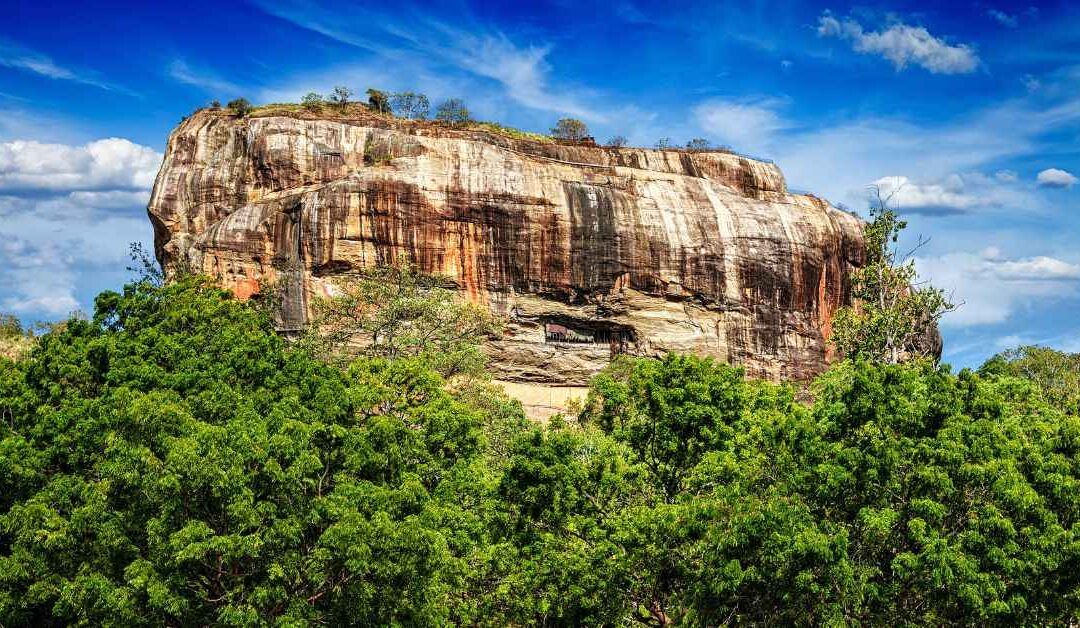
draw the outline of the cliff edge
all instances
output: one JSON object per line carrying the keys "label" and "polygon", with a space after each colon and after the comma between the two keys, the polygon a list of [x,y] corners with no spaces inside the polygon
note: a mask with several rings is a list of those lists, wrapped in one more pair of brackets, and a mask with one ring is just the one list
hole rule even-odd
{"label": "cliff edge", "polygon": [[513,137],[479,128],[459,129],[374,115],[339,118],[292,113],[240,118],[219,111],[200,111],[183,121],[171,135],[148,209],[155,231],[156,253],[167,272],[181,265],[214,276],[240,297],[251,296],[267,278],[284,291],[282,327],[293,330],[304,326],[314,296],[332,294],[335,277],[407,256],[421,271],[449,276],[468,298],[508,318],[506,334],[487,345],[493,376],[519,385],[580,386],[619,353],[653,356],[669,351],[693,352],[743,366],[751,376],[806,380],[824,369],[831,358],[828,342],[834,312],[850,300],[847,276],[864,258],[861,222],[814,196],[790,193],[777,166],[722,151],[658,150],[569,145]]}

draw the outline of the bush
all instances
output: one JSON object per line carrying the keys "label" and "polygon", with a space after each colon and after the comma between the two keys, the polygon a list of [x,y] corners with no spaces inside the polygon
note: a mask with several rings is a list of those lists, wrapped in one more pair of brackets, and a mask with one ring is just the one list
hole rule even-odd
{"label": "bush", "polygon": [[589,136],[589,131],[584,122],[573,118],[561,118],[551,132],[552,136],[558,139],[564,140],[577,141],[583,140]]}
{"label": "bush", "polygon": [[690,150],[707,150],[710,148],[711,144],[708,139],[700,138],[694,138],[687,143],[686,148]]}
{"label": "bush", "polygon": [[611,138],[607,141],[606,145],[610,147],[617,148],[625,147],[627,145],[628,141],[625,136],[618,135]]}
{"label": "bush", "polygon": [[666,137],[661,137],[663,138],[658,139],[655,145],[656,149],[662,150],[666,149],[670,147],[670,138]]}
{"label": "bush", "polygon": [[239,117],[245,117],[250,114],[253,109],[253,107],[247,99],[241,97],[233,100],[227,103],[227,108],[234,114]]}
{"label": "bush", "polygon": [[435,120],[453,125],[463,125],[471,121],[470,113],[463,100],[457,99],[449,99],[437,106]]}

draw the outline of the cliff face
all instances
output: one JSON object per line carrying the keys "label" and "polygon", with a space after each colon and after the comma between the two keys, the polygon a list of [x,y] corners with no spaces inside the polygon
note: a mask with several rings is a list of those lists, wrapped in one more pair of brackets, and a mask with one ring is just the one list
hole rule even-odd
{"label": "cliff face", "polygon": [[824,369],[830,357],[827,343],[833,312],[848,301],[847,274],[863,260],[864,248],[859,220],[812,196],[790,193],[777,166],[722,152],[692,152],[566,146],[514,139],[494,134],[377,118],[342,120],[285,115],[239,119],[217,112],[201,112],[184,121],[171,135],[149,208],[159,257],[167,271],[183,264],[216,277],[242,298],[254,294],[265,277],[283,290],[283,327],[301,328],[314,296],[332,294],[335,276],[408,256],[421,271],[442,274],[456,281],[463,294],[508,319],[507,333],[487,346],[498,379],[564,386],[582,385],[616,354],[659,355],[667,351],[694,352],[744,366],[752,376],[805,379]]}

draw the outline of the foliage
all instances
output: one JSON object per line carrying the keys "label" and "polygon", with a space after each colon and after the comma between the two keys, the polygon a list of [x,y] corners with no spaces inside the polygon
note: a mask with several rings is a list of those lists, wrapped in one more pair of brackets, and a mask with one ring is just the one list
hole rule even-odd
{"label": "foliage", "polygon": [[343,113],[347,108],[353,94],[352,90],[344,86],[335,86],[332,93],[329,97],[329,101],[337,106]]}
{"label": "foliage", "polygon": [[245,117],[251,113],[254,108],[246,98],[241,97],[230,101],[227,104],[227,108],[235,115],[239,117]]}
{"label": "foliage", "polygon": [[395,114],[408,119],[423,120],[427,118],[430,108],[430,104],[426,95],[412,92],[400,92],[393,94],[390,98],[390,103]]}
{"label": "foliage", "polygon": [[[864,265],[854,270],[851,277],[851,295],[855,303],[838,311],[833,323],[832,341],[842,355],[892,364],[914,357],[932,357],[937,350],[936,343],[927,340],[936,333],[938,320],[956,307],[941,290],[918,282],[913,252],[903,255],[898,250],[899,235],[906,225],[888,205],[888,198],[882,198],[879,191],[876,204],[871,209],[872,221],[864,226],[866,257]],[[924,244],[921,239],[915,250]]]}
{"label": "foliage", "polygon": [[711,145],[710,141],[704,138],[693,138],[687,143],[686,148],[690,150],[708,150]]}
{"label": "foliage", "polygon": [[990,375],[1008,375],[1025,379],[1034,382],[1040,389],[1047,402],[1058,409],[1069,414],[1080,415],[1080,353],[1069,353],[1039,346],[1024,346],[1005,351],[992,357],[979,369],[980,373]]}
{"label": "foliage", "polygon": [[303,342],[315,354],[336,363],[357,354],[394,359],[404,356],[416,357],[444,376],[480,373],[485,362],[477,344],[499,331],[499,323],[488,310],[463,301],[456,291],[440,284],[440,278],[421,275],[405,260],[393,266],[375,268],[337,282],[338,295],[316,302],[314,320]]}
{"label": "foliage", "polygon": [[1080,605],[1080,418],[1054,396],[1063,357],[1026,353],[994,359],[978,373],[953,373],[924,359],[889,366],[867,360],[843,361],[813,383],[814,404],[798,403],[792,386],[746,380],[740,370],[692,356],[620,359],[594,380],[579,416],[542,427],[525,421],[520,405],[481,378],[444,378],[438,373],[487,332],[439,282],[399,266],[363,275],[333,304],[343,332],[359,331],[374,348],[350,363],[319,360],[320,344],[288,344],[273,331],[270,314],[232,298],[206,278],[184,275],[164,285],[146,279],[98,296],[92,320],[73,319],[41,336],[27,360],[0,360],[0,625],[673,625],[1077,625]]}
{"label": "foliage", "polygon": [[385,92],[370,87],[366,92],[368,96],[368,107],[372,110],[381,113],[392,113],[389,96]]}
{"label": "foliage", "polygon": [[616,135],[609,139],[606,144],[607,146],[617,148],[625,147],[628,143],[627,137],[620,135]]}
{"label": "foliage", "polygon": [[217,110],[221,108],[221,104],[219,100],[215,99],[213,100],[212,100],[210,104],[210,108],[214,110]]}
{"label": "foliage", "polygon": [[0,625],[158,625],[355,623],[428,625],[470,621],[450,612],[469,608],[451,594],[467,587],[468,562],[483,535],[484,508],[475,505],[490,483],[482,461],[481,415],[447,394],[439,378],[414,359],[364,359],[343,372],[286,347],[265,317],[200,278],[190,277],[160,288],[142,282],[98,297],[93,321],[71,321],[62,332],[45,335],[30,361],[0,363]]}
{"label": "foliage", "polygon": [[670,147],[670,138],[666,137],[663,137],[658,139],[655,145],[656,149],[662,150],[666,149]]}
{"label": "foliage", "polygon": [[579,120],[569,117],[560,119],[551,131],[551,135],[557,139],[575,141],[579,141],[589,136],[589,130],[585,123]]}
{"label": "foliage", "polygon": [[467,123],[472,119],[464,101],[460,99],[453,98],[444,101],[437,107],[435,118],[438,121],[447,123],[453,125],[462,125]]}
{"label": "foliage", "polygon": [[313,112],[321,110],[325,102],[323,98],[320,94],[314,92],[310,92],[302,98],[301,103],[302,107],[307,110]]}
{"label": "foliage", "polygon": [[24,357],[34,344],[34,335],[30,330],[24,329],[22,323],[15,315],[0,313],[0,359],[16,360]]}

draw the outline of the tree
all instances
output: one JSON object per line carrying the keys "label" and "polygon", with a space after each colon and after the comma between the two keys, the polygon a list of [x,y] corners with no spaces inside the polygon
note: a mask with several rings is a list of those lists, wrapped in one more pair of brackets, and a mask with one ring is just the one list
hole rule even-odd
{"label": "tree", "polygon": [[687,149],[692,150],[707,150],[710,148],[711,144],[708,139],[700,138],[694,138],[687,143]]}
{"label": "tree", "polygon": [[301,103],[302,107],[307,110],[313,112],[321,110],[324,103],[324,98],[319,94],[314,92],[310,92],[302,98]]}
{"label": "tree", "polygon": [[219,100],[215,99],[216,100],[212,100],[210,104],[210,108],[214,110],[217,110],[221,108],[221,104]]}
{"label": "tree", "polygon": [[400,92],[392,95],[391,100],[392,107],[395,114],[404,118],[420,120],[426,119],[429,113],[430,106],[428,98],[423,94],[408,92]]}
{"label": "tree", "polygon": [[226,107],[239,117],[245,117],[250,114],[253,109],[252,104],[246,99],[241,97],[228,102]]}
{"label": "tree", "polygon": [[478,374],[485,363],[477,345],[500,330],[500,324],[487,309],[463,301],[456,291],[441,285],[440,278],[420,274],[406,261],[393,266],[375,268],[338,282],[339,295],[316,303],[313,322],[305,342],[315,354],[331,360],[347,360],[357,354],[394,359],[403,356],[417,357],[447,378],[460,374]]}
{"label": "tree", "polygon": [[584,122],[576,119],[567,117],[559,120],[556,125],[551,131],[552,136],[558,139],[573,141],[579,141],[589,136],[589,131]]}
{"label": "tree", "polygon": [[469,111],[464,101],[460,99],[453,98],[444,101],[437,107],[435,119],[452,125],[462,125],[466,124],[471,120]]}
{"label": "tree", "polygon": [[670,147],[670,138],[666,137],[661,137],[663,138],[658,139],[655,145],[656,148],[660,150],[666,149]]}
{"label": "tree", "polygon": [[855,304],[839,309],[834,320],[832,341],[841,355],[849,357],[861,356],[871,360],[892,364],[915,357],[937,357],[940,347],[937,338],[937,324],[943,315],[957,308],[941,290],[919,282],[913,255],[925,242],[921,238],[911,251],[902,255],[898,248],[899,235],[907,225],[887,204],[895,192],[883,198],[879,188],[874,188],[875,202],[871,208],[872,221],[864,226],[866,257],[864,265],[854,270],[851,277],[851,295]]}
{"label": "tree", "polygon": [[1046,347],[1034,346],[1024,346],[999,353],[988,360],[980,367],[979,373],[990,376],[1000,376],[1004,375],[1021,378],[1033,382],[1040,390],[1048,403],[1061,411],[1074,415],[1080,415],[1080,353],[1069,353]]}
{"label": "tree", "polygon": [[342,112],[346,111],[353,93],[349,88],[342,86],[335,86],[329,98],[330,101],[339,107]]}
{"label": "tree", "polygon": [[389,97],[385,92],[370,87],[366,92],[368,96],[368,107],[372,110],[381,113],[392,113]]}
{"label": "tree", "polygon": [[607,146],[615,148],[620,148],[626,146],[628,142],[627,138],[625,136],[617,135],[608,140],[606,144]]}
{"label": "tree", "polygon": [[270,318],[197,276],[163,286],[137,283],[98,296],[93,320],[73,320],[61,330],[45,334],[30,360],[0,365],[0,625],[18,625],[401,624],[414,625],[475,624],[479,619],[461,599],[470,599],[469,564],[483,565],[488,477],[482,456],[481,414],[451,397],[440,378],[413,359],[363,359],[340,371],[290,347],[274,332]]}

